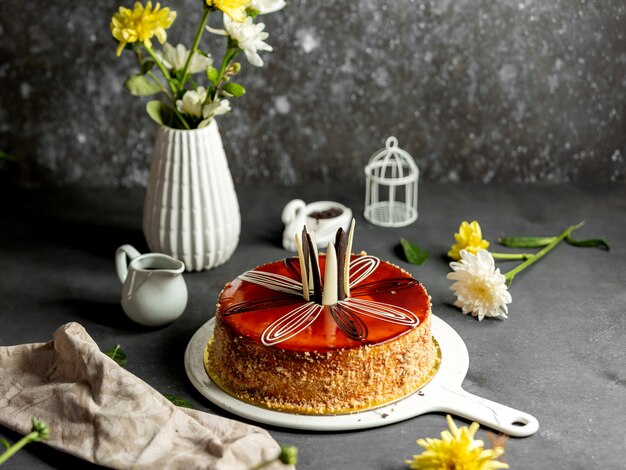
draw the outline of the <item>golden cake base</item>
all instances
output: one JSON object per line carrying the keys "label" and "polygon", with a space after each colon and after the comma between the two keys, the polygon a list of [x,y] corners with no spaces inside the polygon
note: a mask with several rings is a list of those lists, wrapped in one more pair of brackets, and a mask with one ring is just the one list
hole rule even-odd
{"label": "golden cake base", "polygon": [[408,392],[388,400],[374,403],[364,407],[348,407],[339,409],[332,412],[322,412],[297,406],[279,405],[263,400],[254,399],[245,394],[239,394],[232,390],[211,370],[209,358],[209,348],[215,337],[211,336],[204,349],[203,360],[204,368],[209,378],[223,391],[234,398],[248,404],[269,410],[293,414],[308,415],[315,415],[332,416],[350,414],[373,410],[400,401],[414,394],[430,382],[437,373],[441,364],[441,350],[439,344],[433,336],[432,341],[436,351],[436,360],[430,371]]}

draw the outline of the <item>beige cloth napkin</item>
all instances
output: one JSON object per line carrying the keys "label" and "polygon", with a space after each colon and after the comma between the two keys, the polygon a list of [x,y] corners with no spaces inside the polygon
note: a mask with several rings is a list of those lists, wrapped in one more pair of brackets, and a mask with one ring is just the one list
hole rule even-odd
{"label": "beige cloth napkin", "polygon": [[[146,383],[119,366],[102,352],[80,324],[69,323],[57,329],[51,342],[0,347],[0,424],[23,434],[29,433],[33,416],[44,420],[50,428],[50,438],[46,444],[94,463],[114,468],[212,469],[221,470],[249,469],[263,462],[274,459],[280,452],[279,445],[264,429],[195,410],[177,407]],[[276,464],[265,468],[286,469],[293,467]]]}

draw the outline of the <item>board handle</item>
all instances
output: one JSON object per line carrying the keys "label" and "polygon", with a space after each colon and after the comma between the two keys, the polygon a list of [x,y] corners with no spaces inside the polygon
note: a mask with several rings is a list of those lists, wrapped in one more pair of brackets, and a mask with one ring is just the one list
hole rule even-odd
{"label": "board handle", "polygon": [[436,407],[437,411],[446,412],[475,421],[481,424],[514,437],[524,437],[532,435],[538,430],[539,426],[537,419],[529,414],[501,404],[472,394],[460,388],[439,387],[433,395],[437,402]]}

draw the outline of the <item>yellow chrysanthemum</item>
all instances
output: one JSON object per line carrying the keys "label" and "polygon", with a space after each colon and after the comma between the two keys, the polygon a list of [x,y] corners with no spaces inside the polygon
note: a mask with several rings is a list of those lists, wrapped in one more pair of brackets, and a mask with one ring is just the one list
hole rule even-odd
{"label": "yellow chrysanthemum", "polygon": [[480,226],[477,221],[473,221],[470,223],[463,221],[459,228],[459,232],[455,234],[455,239],[457,243],[453,245],[448,253],[449,257],[455,260],[460,260],[460,251],[464,249],[471,253],[476,254],[479,249],[487,249],[490,243],[482,238],[482,232]]}
{"label": "yellow chrysanthemum", "polygon": [[139,42],[143,43],[146,47],[152,47],[151,39],[154,35],[162,45],[167,39],[166,29],[170,27],[176,17],[176,12],[172,11],[168,8],[161,8],[158,2],[153,10],[151,1],[148,1],[144,7],[140,2],[135,2],[133,11],[124,7],[120,7],[118,12],[113,15],[110,27],[113,37],[120,42],[115,55],[119,56],[126,45],[132,43]]}
{"label": "yellow chrysanthemum", "polygon": [[426,449],[422,454],[413,456],[413,460],[407,460],[406,463],[410,465],[410,469],[429,470],[493,470],[509,468],[508,464],[495,460],[504,453],[504,449],[499,446],[492,449],[484,449],[483,441],[474,439],[475,434],[479,427],[478,423],[473,422],[469,428],[465,427],[458,428],[449,414],[447,420],[450,430],[441,432],[442,440],[429,438],[417,440],[417,444]]}
{"label": "yellow chrysanthemum", "polygon": [[246,7],[250,4],[250,0],[206,0],[206,4],[210,7],[216,8],[222,11],[227,15],[234,21],[242,23],[246,20]]}

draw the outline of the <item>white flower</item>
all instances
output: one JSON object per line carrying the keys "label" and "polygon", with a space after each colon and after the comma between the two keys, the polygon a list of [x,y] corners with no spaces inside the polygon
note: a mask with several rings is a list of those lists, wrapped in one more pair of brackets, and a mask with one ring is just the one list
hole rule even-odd
{"label": "white flower", "polygon": [[226,15],[224,17],[224,24],[225,30],[219,30],[207,27],[209,31],[216,34],[227,35],[236,41],[239,48],[243,50],[249,63],[255,66],[259,67],[263,65],[263,61],[257,51],[261,50],[268,51],[274,50],[270,45],[263,41],[269,37],[269,33],[263,31],[265,27],[264,23],[255,24],[251,17],[247,17],[245,21],[241,23],[233,21]]}
{"label": "white flower", "polygon": [[475,255],[463,249],[460,253],[461,258],[460,262],[451,262],[450,266],[454,272],[448,273],[447,278],[455,281],[450,288],[455,294],[457,298],[453,305],[461,308],[464,314],[470,313],[474,316],[477,316],[479,321],[486,317],[507,317],[508,308],[506,304],[511,303],[512,299],[507,287],[505,276],[496,268],[492,254],[485,250],[479,250]]}
{"label": "white flower", "polygon": [[249,6],[259,12],[259,14],[266,14],[273,13],[280,10],[286,6],[285,0],[252,0]]}
{"label": "white flower", "polygon": [[176,106],[179,112],[188,115],[193,116],[198,118],[203,116],[203,104],[207,97],[207,90],[203,87],[200,86],[195,90],[186,91],[182,99],[176,101]]}
{"label": "white flower", "polygon": [[[183,69],[188,57],[189,52],[183,44],[179,44],[175,47],[168,43],[163,44],[163,51],[156,51],[157,55],[167,69],[179,71]],[[204,71],[209,66],[213,64],[212,58],[203,56],[203,55],[196,51],[191,60],[187,71],[192,74]]]}
{"label": "white flower", "polygon": [[203,121],[198,125],[198,128],[206,127],[214,116],[221,115],[231,111],[230,102],[226,99],[221,100],[217,99],[212,102],[205,105],[202,110]]}

